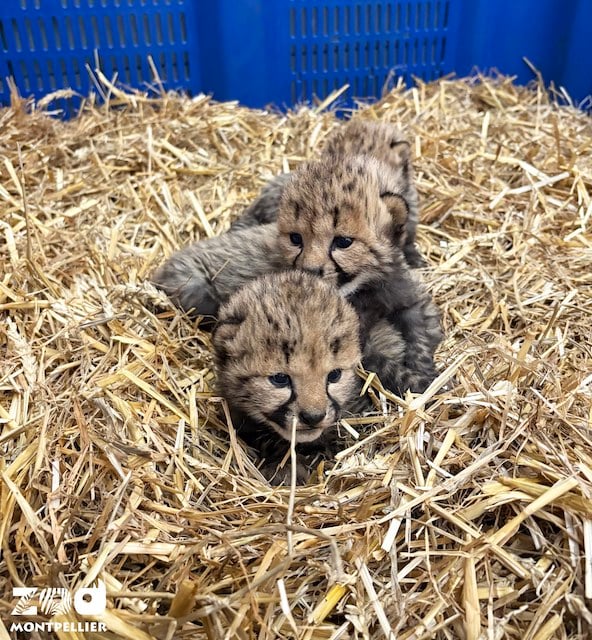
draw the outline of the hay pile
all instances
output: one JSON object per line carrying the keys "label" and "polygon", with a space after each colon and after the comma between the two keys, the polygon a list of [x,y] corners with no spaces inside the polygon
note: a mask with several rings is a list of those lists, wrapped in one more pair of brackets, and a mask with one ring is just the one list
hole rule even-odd
{"label": "hay pile", "polygon": [[98,576],[107,584],[106,634],[60,633],[59,638],[197,639],[476,638],[588,638],[592,632],[592,341],[592,126],[589,118],[572,108],[554,106],[540,87],[530,91],[499,78],[442,82],[394,92],[364,111],[364,117],[405,122],[413,142],[423,216],[418,241],[432,268],[425,276],[444,315],[447,339],[437,356],[448,390],[401,402],[386,397],[384,415],[350,422],[349,447],[323,482],[297,488],[291,505],[289,488],[271,488],[264,482],[229,429],[223,403],[214,395],[210,338],[165,301],[145,280],[166,255],[191,240],[223,232],[268,178],[310,157],[338,120],[322,109],[304,109],[286,116],[215,103],[208,99],[112,94],[111,110],[89,106],[79,118],[65,123],[38,111],[28,115],[22,103],[0,112],[0,446],[0,612],[0,639],[8,638],[13,586],[89,586]]}

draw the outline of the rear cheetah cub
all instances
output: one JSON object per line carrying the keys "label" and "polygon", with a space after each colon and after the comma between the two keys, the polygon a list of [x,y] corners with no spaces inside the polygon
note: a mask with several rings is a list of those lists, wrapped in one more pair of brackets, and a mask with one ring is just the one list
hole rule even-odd
{"label": "rear cheetah cub", "polygon": [[[330,156],[304,164],[294,173],[284,189],[280,201],[277,220],[280,252],[286,265],[312,271],[337,284],[343,294],[347,296],[373,283],[380,283],[381,288],[385,287],[387,278],[408,279],[403,255],[398,242],[408,216],[408,207],[402,194],[393,183],[393,174],[388,166],[373,158],[362,156]],[[399,283],[393,299],[400,301],[401,296],[408,297],[409,293]]]}
{"label": "rear cheetah cub", "polygon": [[268,275],[252,281],[232,296],[220,309],[218,324],[212,336],[219,389],[231,408],[235,428],[246,443],[256,449],[263,461],[262,473],[276,483],[285,482],[289,473],[289,464],[284,470],[276,468],[289,449],[292,427],[295,420],[298,461],[298,482],[304,482],[314,457],[332,457],[338,444],[335,425],[344,410],[358,398],[361,384],[355,369],[361,358],[358,321],[355,311],[331,286],[311,274],[297,270]]}
{"label": "rear cheetah cub", "polygon": [[339,128],[328,138],[323,154],[330,156],[345,157],[353,155],[362,155],[375,158],[386,164],[391,170],[387,188],[392,184],[392,191],[404,199],[407,210],[406,222],[402,227],[399,242],[409,265],[413,267],[425,266],[425,262],[415,245],[417,224],[419,219],[419,199],[415,183],[409,143],[398,128],[390,123],[380,122],[373,122],[356,119]]}
{"label": "rear cheetah cub", "polygon": [[[354,155],[361,155],[378,159],[390,168],[388,185],[384,189],[390,189],[404,199],[407,210],[406,222],[401,226],[398,243],[402,248],[408,264],[413,267],[426,266],[415,245],[416,231],[419,216],[418,207],[418,196],[413,175],[410,153],[410,146],[399,129],[392,124],[381,122],[373,122],[356,119],[336,129],[326,142],[321,159],[328,158],[332,161]],[[264,186],[259,196],[243,214],[232,224],[231,231],[255,225],[269,223],[276,220],[282,194],[290,179],[290,174],[281,174]]]}

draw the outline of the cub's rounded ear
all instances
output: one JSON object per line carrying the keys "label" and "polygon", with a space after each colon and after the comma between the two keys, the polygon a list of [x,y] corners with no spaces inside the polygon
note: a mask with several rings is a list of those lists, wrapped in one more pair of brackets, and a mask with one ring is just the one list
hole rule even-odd
{"label": "cub's rounded ear", "polygon": [[392,166],[408,166],[411,160],[411,147],[409,142],[405,140],[398,140],[395,138],[389,142],[390,152],[389,156]]}
{"label": "cub's rounded ear", "polygon": [[237,335],[241,324],[245,321],[245,317],[241,315],[222,314],[217,323],[212,333],[212,342],[216,350],[227,352],[232,342]]}
{"label": "cub's rounded ear", "polygon": [[396,228],[402,228],[406,225],[409,213],[408,205],[404,198],[401,196],[392,192],[387,191],[380,194],[380,196],[386,207]]}

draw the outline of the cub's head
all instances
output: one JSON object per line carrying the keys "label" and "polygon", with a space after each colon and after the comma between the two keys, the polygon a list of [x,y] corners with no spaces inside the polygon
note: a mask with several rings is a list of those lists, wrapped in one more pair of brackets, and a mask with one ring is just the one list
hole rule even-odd
{"label": "cub's head", "polygon": [[328,156],[365,155],[372,156],[388,165],[399,183],[405,188],[409,187],[413,188],[413,182],[410,146],[401,130],[393,124],[385,122],[378,122],[358,119],[354,119],[337,128],[329,137],[324,146],[323,153]]}
{"label": "cub's head", "polygon": [[361,358],[357,314],[335,289],[315,276],[297,270],[271,274],[250,282],[235,294],[220,308],[218,324],[213,339],[219,387],[233,409],[276,432],[284,439],[291,440],[292,421],[296,420],[296,442],[310,442],[316,440],[324,430],[338,420],[343,406],[354,399],[359,390],[355,368]]}
{"label": "cub's head", "polygon": [[329,156],[304,165],[295,172],[282,193],[278,214],[279,243],[281,256],[287,267],[296,267],[312,272],[337,285],[345,296],[360,288],[363,284],[379,280],[383,277],[393,262],[394,249],[399,246],[408,215],[408,206],[388,166],[376,159],[366,156]]}

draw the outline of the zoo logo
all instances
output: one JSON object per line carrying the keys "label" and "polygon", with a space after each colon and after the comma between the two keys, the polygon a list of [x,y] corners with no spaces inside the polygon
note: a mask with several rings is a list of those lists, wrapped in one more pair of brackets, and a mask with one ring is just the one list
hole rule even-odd
{"label": "zoo logo", "polygon": [[[10,614],[17,616],[34,616],[38,614],[38,610],[48,616],[54,616],[60,614],[65,615],[71,611],[72,606],[79,615],[101,615],[106,609],[106,589],[105,584],[102,580],[98,580],[93,587],[79,589],[75,591],[73,599],[69,590],[64,588],[44,588],[39,591],[37,587],[13,587],[13,595],[20,598]],[[31,602],[38,591],[38,606]]]}

